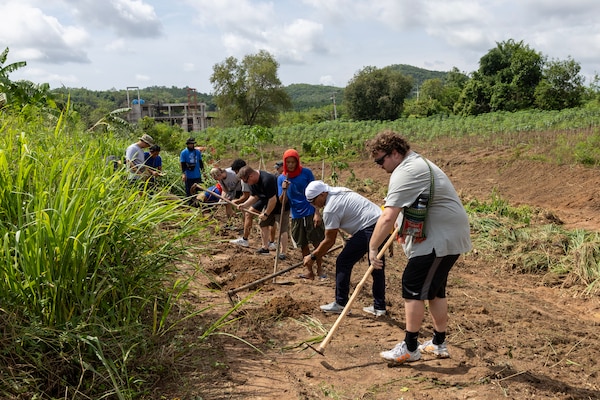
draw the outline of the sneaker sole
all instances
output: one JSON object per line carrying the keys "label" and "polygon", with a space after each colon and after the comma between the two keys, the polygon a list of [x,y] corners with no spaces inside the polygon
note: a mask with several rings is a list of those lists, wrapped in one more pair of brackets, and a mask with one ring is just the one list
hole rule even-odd
{"label": "sneaker sole", "polygon": [[384,360],[390,364],[395,365],[403,364],[420,360],[420,358],[416,360],[410,360],[410,356],[411,355],[407,354],[406,355],[393,359],[386,358],[383,356],[381,356]]}
{"label": "sneaker sole", "polygon": [[431,350],[427,348],[420,348],[421,353],[437,356],[435,357],[440,358],[450,358],[450,356],[448,352],[444,352],[442,353]]}
{"label": "sneaker sole", "polygon": [[373,312],[363,310],[363,312],[364,312],[370,315],[377,317],[385,316],[387,314],[385,313],[371,313]]}

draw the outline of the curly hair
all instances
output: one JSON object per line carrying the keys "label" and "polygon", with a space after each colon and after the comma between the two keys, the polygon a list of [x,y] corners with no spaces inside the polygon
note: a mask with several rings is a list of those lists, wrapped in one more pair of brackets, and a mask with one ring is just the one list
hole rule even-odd
{"label": "curly hair", "polygon": [[372,139],[368,141],[366,145],[368,151],[373,158],[379,153],[382,152],[389,154],[394,150],[395,150],[404,157],[410,150],[410,144],[399,134],[391,130],[385,130],[380,132]]}

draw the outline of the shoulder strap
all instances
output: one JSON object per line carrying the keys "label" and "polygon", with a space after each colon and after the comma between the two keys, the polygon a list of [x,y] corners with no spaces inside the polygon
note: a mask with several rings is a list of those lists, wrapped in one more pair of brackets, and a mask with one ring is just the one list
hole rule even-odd
{"label": "shoulder strap", "polygon": [[429,196],[428,203],[429,205],[432,200],[434,195],[434,176],[432,168],[430,164],[427,160],[427,159],[421,156],[420,156],[425,162],[427,165],[429,169],[430,173],[430,191]]}

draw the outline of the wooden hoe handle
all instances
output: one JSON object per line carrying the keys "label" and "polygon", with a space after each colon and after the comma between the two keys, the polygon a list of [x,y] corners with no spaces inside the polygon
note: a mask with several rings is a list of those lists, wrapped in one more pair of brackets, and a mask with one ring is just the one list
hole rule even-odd
{"label": "wooden hoe handle", "polygon": [[[368,278],[372,272],[374,268],[373,264],[370,265],[360,282],[356,286],[348,302],[339,316],[333,325],[325,338],[321,343],[318,349],[313,349],[323,356],[325,347],[327,346],[343,319],[345,318],[349,311],[351,306]],[[383,247],[377,255],[376,259],[381,259],[387,250],[392,244],[395,239],[397,231],[395,230],[391,235]]]}

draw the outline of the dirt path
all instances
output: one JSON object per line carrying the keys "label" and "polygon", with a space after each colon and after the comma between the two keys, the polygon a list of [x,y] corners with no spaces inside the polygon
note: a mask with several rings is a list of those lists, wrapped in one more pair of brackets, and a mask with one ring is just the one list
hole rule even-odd
{"label": "dirt path", "polygon": [[[370,304],[369,281],[322,356],[300,343],[326,333],[338,317],[322,314],[317,307],[333,300],[335,254],[328,257],[326,267],[329,279],[308,281],[297,278],[299,268],[277,279],[290,283],[286,285],[268,283],[243,306],[245,319],[232,333],[261,348],[262,355],[236,339],[223,339],[215,356],[222,363],[208,371],[182,377],[186,384],[173,393],[173,397],[217,399],[552,399],[600,399],[600,297],[582,297],[580,287],[562,288],[535,275],[520,275],[501,267],[499,260],[487,259],[474,251],[461,258],[451,274],[449,285],[450,321],[448,339],[452,358],[440,360],[425,356],[421,361],[398,367],[390,367],[378,357],[379,352],[392,347],[404,337],[404,312],[399,291],[402,269],[406,261],[399,247],[387,268],[388,316],[376,318],[362,312],[362,307]],[[510,150],[463,152],[440,147],[426,155],[447,171],[462,197],[489,200],[493,191],[514,205],[525,204],[545,209],[547,218],[568,227],[600,231],[600,170],[555,166],[513,157]],[[202,256],[199,261],[223,290],[207,293],[199,289],[209,282],[200,278],[196,295],[205,303],[218,304],[216,315],[228,305],[226,292],[273,272],[273,257],[254,255],[260,236],[253,231],[250,250],[230,245],[227,240],[236,237],[236,232],[219,231],[221,241],[212,248],[212,256]],[[350,164],[350,168],[359,181],[368,179],[374,182],[365,186],[365,195],[378,202],[389,177],[370,162]],[[278,264],[281,269],[301,261],[299,250],[291,250],[291,259]],[[358,282],[368,267],[365,261],[355,267],[352,286]],[[432,328],[430,320],[426,319],[420,340],[430,336]],[[310,165],[316,176],[320,176],[319,165]],[[341,177],[341,183],[350,175],[346,170]],[[245,291],[238,294],[242,297],[252,292]]]}

